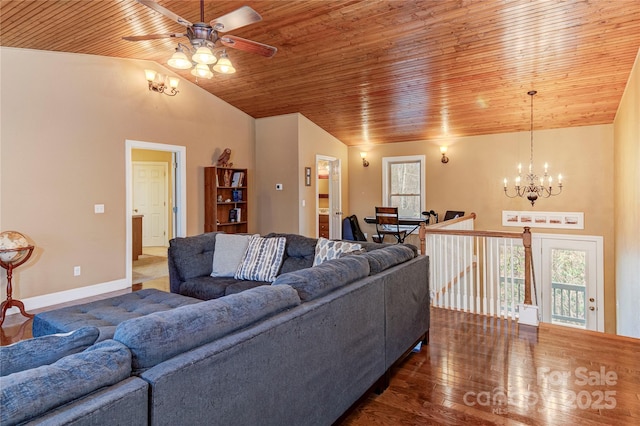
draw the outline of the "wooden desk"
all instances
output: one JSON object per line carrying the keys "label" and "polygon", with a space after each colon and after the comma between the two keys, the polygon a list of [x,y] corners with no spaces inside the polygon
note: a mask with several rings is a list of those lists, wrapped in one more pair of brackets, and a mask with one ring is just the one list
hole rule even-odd
{"label": "wooden desk", "polygon": [[142,242],[143,238],[142,227],[142,221],[143,215],[132,215],[132,260],[138,260],[138,256],[142,254]]}
{"label": "wooden desk", "polygon": [[[410,231],[407,232],[407,235],[411,234],[419,227],[421,223],[429,224],[429,220],[426,218],[407,218],[399,217],[398,221],[400,226],[407,228],[412,227]],[[369,224],[376,224],[376,217],[364,217],[364,221]]]}

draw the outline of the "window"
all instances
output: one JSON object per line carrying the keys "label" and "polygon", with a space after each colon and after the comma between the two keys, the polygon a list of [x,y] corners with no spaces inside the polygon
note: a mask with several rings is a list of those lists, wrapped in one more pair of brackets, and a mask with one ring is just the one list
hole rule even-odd
{"label": "window", "polygon": [[383,157],[383,206],[398,207],[399,216],[403,217],[420,218],[425,204],[425,172],[424,168],[425,160],[425,156],[421,155],[415,156],[389,157]]}

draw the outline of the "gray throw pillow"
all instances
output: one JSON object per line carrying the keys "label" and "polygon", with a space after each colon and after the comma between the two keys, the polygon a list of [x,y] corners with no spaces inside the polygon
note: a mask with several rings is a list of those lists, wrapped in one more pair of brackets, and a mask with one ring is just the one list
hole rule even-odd
{"label": "gray throw pillow", "polygon": [[234,277],[239,265],[242,261],[252,235],[226,234],[218,234],[216,237],[211,277]]}
{"label": "gray throw pillow", "polygon": [[69,355],[81,352],[94,344],[100,333],[99,329],[95,327],[84,327],[68,333],[48,335],[21,341],[11,345],[0,347],[0,377],[54,363],[59,360]]}

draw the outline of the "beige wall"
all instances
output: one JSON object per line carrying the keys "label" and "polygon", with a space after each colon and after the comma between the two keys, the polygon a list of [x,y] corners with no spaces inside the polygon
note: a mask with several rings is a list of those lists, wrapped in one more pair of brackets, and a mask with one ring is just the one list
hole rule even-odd
{"label": "beige wall", "polygon": [[[125,139],[186,146],[187,168],[187,234],[199,234],[204,230],[203,201],[203,167],[213,163],[223,148],[231,147],[234,165],[254,170],[254,122],[252,118],[185,80],[181,80],[178,96],[172,97],[148,91],[143,69],[150,68],[166,73],[171,72],[154,63],[94,56],[7,48],[2,47],[1,53],[0,230],[16,230],[25,234],[36,246],[34,258],[16,271],[14,297],[22,299],[105,283],[119,282],[125,279]],[[93,205],[105,204],[105,214],[94,215]],[[73,277],[73,266],[82,266],[82,276]],[[253,183],[250,171],[249,186],[251,192]],[[250,216],[249,221],[255,223],[255,216]]]}
{"label": "beige wall", "polygon": [[618,303],[617,329],[619,334],[640,338],[640,310],[638,304],[640,300],[640,50],[614,121],[614,155],[615,213],[614,218],[615,230],[616,284]]}
{"label": "beige wall", "polygon": [[[290,114],[281,116],[259,119],[255,120],[256,136],[256,185],[258,217],[257,222],[257,232],[263,234],[271,232],[297,233],[299,221],[298,214],[298,199],[299,195],[298,176],[298,114]],[[283,190],[278,192],[275,188],[276,184],[283,184]]]}
{"label": "beige wall", "polygon": [[[312,186],[306,187],[304,180],[304,167],[312,167],[312,176],[316,176],[315,167],[316,154],[339,158],[342,163],[342,190],[343,210],[348,207],[348,192],[347,147],[338,140],[300,114],[290,114],[280,116],[256,119],[256,148],[257,180],[256,189],[259,207],[258,232],[262,233],[275,232],[297,233],[308,236],[316,236],[315,179],[312,178]],[[274,190],[277,183],[283,183],[283,191]]]}
{"label": "beige wall", "polygon": [[[372,234],[375,226],[364,223],[362,218],[373,214],[375,206],[381,204],[382,184],[381,169],[382,157],[425,154],[426,161],[426,210],[436,210],[442,218],[446,210],[460,210],[477,213],[476,229],[512,231],[516,228],[503,228],[501,218],[502,210],[585,212],[585,230],[559,230],[535,228],[534,232],[595,235],[604,237],[605,264],[605,331],[615,332],[615,298],[613,240],[613,125],[603,125],[563,129],[539,131],[534,132],[534,168],[540,170],[546,160],[552,174],[562,173],[565,187],[560,196],[539,200],[533,208],[525,199],[508,199],[503,192],[503,178],[514,179],[518,163],[529,164],[529,132],[467,137],[447,142],[449,163],[442,164],[438,141],[428,141],[349,147],[350,191],[351,211],[359,217],[363,231]],[[364,169],[360,156],[360,151],[367,151],[370,166]],[[417,237],[411,237],[410,242],[417,243]]]}
{"label": "beige wall", "polygon": [[[300,198],[298,205],[302,206],[302,200],[305,200],[306,207],[300,207],[300,214],[299,233],[311,237],[318,237],[317,231],[316,186],[316,155],[321,155],[339,159],[341,163],[341,190],[342,210],[346,215],[349,211],[349,182],[348,149],[343,143],[303,116],[299,114],[299,138],[300,142],[298,175],[298,183],[300,190]],[[311,186],[307,187],[304,183],[304,167],[312,167],[312,173]]]}

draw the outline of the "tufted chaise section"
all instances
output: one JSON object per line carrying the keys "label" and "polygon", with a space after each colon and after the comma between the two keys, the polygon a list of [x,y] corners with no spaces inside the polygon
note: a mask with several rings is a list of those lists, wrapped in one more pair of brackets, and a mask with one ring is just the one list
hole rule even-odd
{"label": "tufted chaise section", "polygon": [[117,325],[126,320],[143,316],[156,312],[164,311],[179,307],[202,302],[201,300],[154,289],[143,290],[84,304],[54,310],[37,314],[33,321],[33,337],[72,331],[83,327],[92,326],[101,330],[97,341],[113,338]]}

